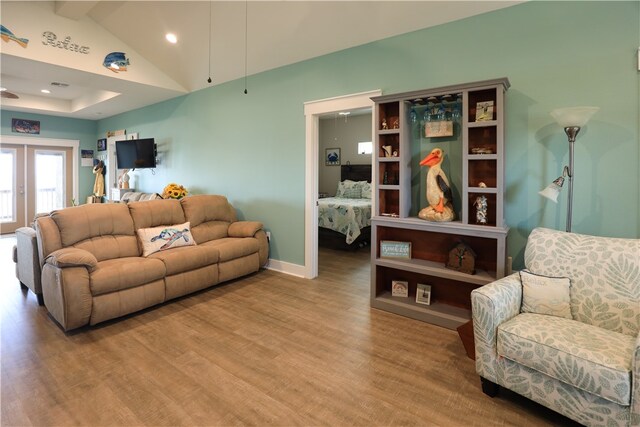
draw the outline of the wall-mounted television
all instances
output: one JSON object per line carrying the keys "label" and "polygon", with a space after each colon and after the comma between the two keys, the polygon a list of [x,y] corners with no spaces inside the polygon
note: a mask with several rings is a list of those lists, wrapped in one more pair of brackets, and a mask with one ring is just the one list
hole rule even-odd
{"label": "wall-mounted television", "polygon": [[117,169],[123,169],[156,168],[156,147],[154,138],[146,138],[142,139],[116,141],[116,149]]}

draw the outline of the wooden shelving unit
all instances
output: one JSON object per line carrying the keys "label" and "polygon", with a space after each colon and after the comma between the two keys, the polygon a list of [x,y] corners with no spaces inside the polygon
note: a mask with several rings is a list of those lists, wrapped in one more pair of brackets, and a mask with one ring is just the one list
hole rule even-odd
{"label": "wooden shelving unit", "polygon": [[[372,221],[372,257],[371,306],[452,329],[468,322],[471,317],[470,291],[506,275],[506,239],[508,231],[504,224],[503,205],[504,183],[504,95],[509,86],[508,79],[493,80],[375,97],[376,134],[375,143],[374,190],[377,196]],[[436,147],[443,148],[449,157],[443,168],[449,177],[454,196],[454,208],[457,218],[451,222],[431,222],[416,218],[416,212],[427,206],[424,179],[427,169],[419,166],[420,160]],[[445,268],[449,250],[462,241],[475,252],[475,275]],[[431,120],[432,105],[443,105],[440,116],[452,121],[453,134],[442,137],[425,137],[425,122]],[[384,258],[380,253],[380,243],[384,240],[411,242],[411,259]],[[431,285],[431,305],[426,305],[415,302],[418,283]],[[391,296],[391,283],[395,279],[409,282],[409,297]],[[486,222],[477,223],[475,200],[480,196],[486,197],[487,205]],[[484,121],[476,121],[476,106],[487,101],[492,102],[493,113]],[[454,107],[459,113],[455,120],[452,114]]]}

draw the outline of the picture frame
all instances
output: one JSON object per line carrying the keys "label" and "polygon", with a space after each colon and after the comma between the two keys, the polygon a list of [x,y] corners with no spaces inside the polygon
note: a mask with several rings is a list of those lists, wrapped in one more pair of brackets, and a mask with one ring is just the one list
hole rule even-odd
{"label": "picture frame", "polygon": [[409,288],[408,283],[407,281],[392,280],[392,296],[397,297],[408,297],[409,292]]}
{"label": "picture frame", "polygon": [[97,140],[97,151],[106,151],[107,149],[107,140],[106,138],[102,138]]}
{"label": "picture frame", "polygon": [[482,121],[489,121],[493,120],[494,101],[480,101],[482,102],[477,102],[476,107],[476,115],[475,119],[477,122]]}
{"label": "picture frame", "polygon": [[325,149],[325,165],[328,166],[337,166],[341,164],[340,161],[341,160],[340,153],[340,148],[329,148]]}
{"label": "picture frame", "polygon": [[383,258],[410,259],[411,259],[411,250],[412,246],[411,242],[392,241],[386,240],[380,240],[380,257]]}
{"label": "picture frame", "polygon": [[22,119],[16,118],[12,118],[11,125],[12,132],[18,133],[29,134],[40,134],[40,121],[34,120]]}
{"label": "picture frame", "polygon": [[426,305],[431,305],[431,285],[418,283],[416,291],[416,303]]}

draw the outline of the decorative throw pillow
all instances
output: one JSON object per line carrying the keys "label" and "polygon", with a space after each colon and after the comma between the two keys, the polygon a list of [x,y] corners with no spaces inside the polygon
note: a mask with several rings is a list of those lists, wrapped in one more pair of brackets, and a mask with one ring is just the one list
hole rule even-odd
{"label": "decorative throw pillow", "polygon": [[572,319],[570,308],[570,292],[571,282],[569,278],[563,277],[549,277],[534,274],[526,270],[520,271],[520,276],[523,288],[522,307],[521,312],[543,314]]}
{"label": "decorative throw pillow", "polygon": [[345,198],[362,198],[362,191],[360,186],[358,182],[350,180],[345,180],[340,182],[336,193],[336,197]]}
{"label": "decorative throw pillow", "polygon": [[182,246],[197,245],[194,240],[190,231],[190,221],[183,224],[156,227],[152,228],[138,229],[137,233],[143,247],[143,256],[147,257],[149,255],[156,252]]}
{"label": "decorative throw pillow", "polygon": [[359,182],[361,189],[361,197],[364,199],[371,199],[372,197],[372,188],[370,183],[366,181],[359,181]]}

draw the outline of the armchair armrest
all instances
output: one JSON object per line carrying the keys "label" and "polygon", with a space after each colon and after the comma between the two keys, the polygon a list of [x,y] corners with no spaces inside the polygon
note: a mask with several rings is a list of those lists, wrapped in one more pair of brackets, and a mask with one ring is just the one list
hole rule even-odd
{"label": "armchair armrest", "polygon": [[59,268],[74,267],[86,267],[89,271],[93,271],[97,266],[98,261],[94,255],[87,251],[79,248],[68,247],[54,251],[45,258],[45,263]]}
{"label": "armchair armrest", "polygon": [[228,229],[228,235],[231,237],[253,237],[257,232],[263,228],[263,224],[261,222],[253,221],[237,221],[232,223],[231,223]]}
{"label": "armchair armrest", "polygon": [[497,383],[496,368],[498,359],[497,348],[497,329],[500,324],[516,316],[520,311],[522,296],[522,288],[519,273],[515,273],[472,291],[471,296],[476,358],[476,370],[481,377]]}

